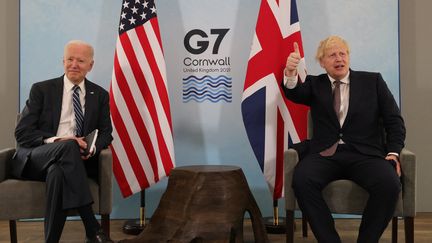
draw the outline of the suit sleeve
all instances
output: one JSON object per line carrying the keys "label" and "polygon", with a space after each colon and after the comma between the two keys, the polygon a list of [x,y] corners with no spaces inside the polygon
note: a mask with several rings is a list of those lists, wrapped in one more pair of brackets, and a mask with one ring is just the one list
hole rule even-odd
{"label": "suit sleeve", "polygon": [[310,98],[312,94],[311,87],[311,77],[307,75],[306,81],[302,83],[298,79],[297,84],[294,88],[290,89],[286,88],[283,81],[281,82],[281,86],[286,98],[296,103],[305,105],[310,106]]}
{"label": "suit sleeve", "polygon": [[379,73],[378,78],[377,86],[379,103],[379,107],[384,127],[386,134],[386,138],[387,152],[395,152],[400,154],[401,151],[404,146],[404,142],[406,133],[404,121],[400,113],[400,110],[391,92],[380,74]]}
{"label": "suit sleeve", "polygon": [[107,147],[111,142],[113,138],[112,137],[112,128],[110,115],[109,98],[108,91],[107,93],[104,89],[101,93],[101,94],[99,102],[100,112],[100,116],[98,119],[98,127],[97,127],[99,131],[98,136],[96,143],[96,148],[98,152]]}
{"label": "suit sleeve", "polygon": [[15,129],[15,134],[16,140],[18,145],[22,147],[34,147],[42,145],[44,138],[51,137],[55,135],[49,132],[41,130],[39,126],[40,117],[42,113],[44,100],[44,94],[41,88],[35,84],[32,86],[28,100],[27,100],[24,108],[21,113],[20,118]]}

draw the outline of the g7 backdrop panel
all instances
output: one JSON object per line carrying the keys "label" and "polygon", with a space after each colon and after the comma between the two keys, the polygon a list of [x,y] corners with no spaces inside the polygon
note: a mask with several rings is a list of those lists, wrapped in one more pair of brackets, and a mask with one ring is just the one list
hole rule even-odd
{"label": "g7 backdrop panel", "polygon": [[[173,124],[175,157],[177,166],[200,164],[236,165],[242,167],[250,186],[264,216],[272,215],[272,198],[247,138],[241,114],[240,105],[247,65],[260,3],[260,0],[157,0],[156,5],[165,58]],[[63,75],[62,61],[63,49],[66,42],[73,39],[81,39],[90,43],[95,47],[95,65],[88,78],[109,90],[116,41],[122,4],[121,0],[20,0],[20,110],[24,105],[32,83]],[[349,42],[351,49],[351,67],[355,70],[380,71],[397,100],[399,100],[399,52],[398,29],[398,0],[375,1],[371,0],[356,1],[336,0],[328,1],[298,0],[297,5],[305,56],[307,73],[318,74],[324,72],[314,58],[316,48],[320,40],[334,34],[342,36]],[[232,87],[221,99],[188,96],[182,92],[191,75],[202,77],[207,75],[221,82],[225,82]],[[133,218],[138,216],[139,194],[123,199],[115,182],[113,218]],[[146,212],[148,217],[153,213],[166,186],[166,179],[146,190]],[[203,60],[214,60],[210,64]]]}

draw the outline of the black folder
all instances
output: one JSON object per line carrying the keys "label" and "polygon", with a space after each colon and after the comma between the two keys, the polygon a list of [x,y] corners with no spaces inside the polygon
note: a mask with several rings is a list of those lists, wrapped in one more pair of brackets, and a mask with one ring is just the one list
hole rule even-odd
{"label": "black folder", "polygon": [[87,146],[84,152],[82,153],[85,155],[89,154],[91,149],[95,144],[98,134],[98,129],[96,129],[94,130],[86,136],[85,136],[84,140],[86,141],[87,145]]}

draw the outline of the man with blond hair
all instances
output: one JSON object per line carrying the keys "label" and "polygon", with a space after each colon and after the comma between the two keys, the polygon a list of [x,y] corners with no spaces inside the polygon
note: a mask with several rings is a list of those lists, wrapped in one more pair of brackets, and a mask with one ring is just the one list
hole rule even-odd
{"label": "man with blond hair", "polygon": [[[46,182],[46,196],[47,200],[45,215],[45,242],[50,243],[59,242],[66,218],[68,209],[76,209],[82,218],[86,233],[86,242],[112,242],[104,233],[94,215],[91,205],[93,201],[86,176],[97,178],[97,154],[111,143],[112,139],[111,133],[112,129],[109,108],[109,96],[107,91],[86,79],[86,74],[91,71],[94,63],[93,57],[94,51],[92,46],[82,41],[75,40],[65,44],[63,61],[64,74],[60,77],[36,83],[32,86],[29,97],[26,102],[15,130],[15,135],[18,145],[12,169],[16,177]],[[95,146],[91,148],[89,153],[84,152],[87,145],[83,137],[98,128],[98,135]]]}
{"label": "man with blond hair", "polygon": [[[301,159],[295,169],[293,179],[293,188],[301,210],[308,219],[313,232],[319,243],[339,243],[341,239],[336,231],[331,213],[322,196],[322,189],[333,180],[344,179],[352,180],[370,193],[363,215],[358,237],[358,243],[377,243],[393,215],[398,197],[401,190],[399,154],[404,146],[405,134],[404,122],[394,98],[382,77],[379,73],[350,70],[350,50],[346,41],[339,36],[331,36],[320,42],[317,52],[316,59],[327,73],[316,76],[308,75],[303,83],[299,81],[297,69],[301,60],[298,44],[294,43],[293,50],[287,59],[282,86],[286,97],[294,102],[309,105],[313,124],[313,138],[302,143]],[[386,137],[382,137],[384,127]]]}

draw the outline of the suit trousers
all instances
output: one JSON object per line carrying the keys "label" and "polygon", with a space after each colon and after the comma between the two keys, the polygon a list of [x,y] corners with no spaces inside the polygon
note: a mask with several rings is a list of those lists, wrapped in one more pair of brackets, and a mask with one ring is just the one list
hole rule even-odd
{"label": "suit trousers", "polygon": [[87,180],[87,175],[83,161],[80,156],[80,149],[78,143],[74,140],[67,140],[43,145],[33,149],[24,168],[23,177],[28,179],[42,181],[46,181],[46,196],[47,202],[45,216],[45,236],[46,242],[58,242],[60,238],[66,218],[66,209],[72,209],[91,204],[93,201]]}
{"label": "suit trousers", "polygon": [[322,191],[330,182],[340,179],[345,179],[353,181],[366,190],[369,194],[369,198],[366,206],[363,212],[357,243],[378,243],[382,234],[393,216],[399,194],[401,190],[401,185],[400,180],[392,163],[380,157],[365,155],[358,152],[350,146],[345,144],[339,144],[336,152],[333,156],[323,157],[319,153],[306,155],[296,166],[293,177],[293,188],[300,208],[308,219],[312,230],[319,243],[336,243],[341,242],[340,238],[335,228],[334,221],[329,208],[323,198]]}

